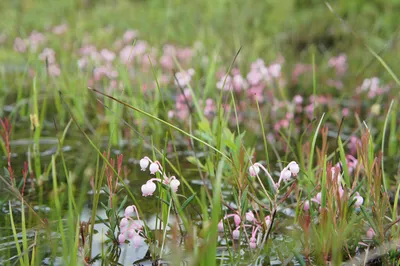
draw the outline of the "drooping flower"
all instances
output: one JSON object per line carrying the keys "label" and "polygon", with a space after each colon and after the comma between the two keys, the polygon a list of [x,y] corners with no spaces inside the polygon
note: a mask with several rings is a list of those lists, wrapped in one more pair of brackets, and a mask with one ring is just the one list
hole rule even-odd
{"label": "drooping flower", "polygon": [[122,233],[121,234],[120,233],[118,237],[118,241],[121,245],[122,244],[126,241],[126,238],[124,234]]}
{"label": "drooping flower", "polygon": [[249,172],[251,177],[254,177],[258,175],[260,171],[260,170],[259,166],[255,165],[253,165],[249,167]]}
{"label": "drooping flower", "polygon": [[128,224],[129,222],[127,218],[125,216],[123,219],[122,217],[120,224],[120,228],[125,228]]}
{"label": "drooping flower", "polygon": [[152,181],[150,180],[145,183],[147,184],[142,185],[141,189],[142,193],[142,195],[146,197],[146,196],[150,196],[154,193],[156,189],[156,184]]}
{"label": "drooping flower", "polygon": [[293,162],[289,164],[289,168],[290,172],[294,175],[292,176],[296,176],[299,173],[300,169],[298,164],[295,162]]}
{"label": "drooping flower", "polygon": [[371,227],[370,227],[367,232],[366,234],[367,238],[372,239],[376,234],[373,228]]}
{"label": "drooping flower", "polygon": [[179,180],[177,180],[176,178],[172,180],[171,179],[170,186],[172,190],[172,191],[177,192],[178,188],[180,184]]}
{"label": "drooping flower", "polygon": [[149,165],[150,163],[148,159],[146,158],[142,158],[139,163],[142,171],[145,171]]}
{"label": "drooping flower", "polygon": [[252,211],[248,211],[245,216],[247,221],[252,222],[256,221],[255,220],[255,217]]}
{"label": "drooping flower", "polygon": [[285,168],[281,173],[281,179],[285,181],[289,181],[291,177],[292,174],[291,171]]}
{"label": "drooping flower", "polygon": [[356,196],[352,199],[355,200],[356,200],[354,205],[355,205],[356,208],[360,208],[360,207],[363,203],[364,200],[363,197],[362,198],[358,192],[356,192]]}
{"label": "drooping flower", "polygon": [[150,174],[154,174],[160,170],[159,164],[156,162],[154,162],[150,164],[149,171],[150,169]]}
{"label": "drooping flower", "polygon": [[134,212],[134,208],[133,206],[130,206],[126,207],[124,214],[126,218],[127,217],[131,216]]}
{"label": "drooping flower", "polygon": [[234,240],[238,240],[240,235],[240,231],[237,229],[235,229],[232,233],[232,237]]}

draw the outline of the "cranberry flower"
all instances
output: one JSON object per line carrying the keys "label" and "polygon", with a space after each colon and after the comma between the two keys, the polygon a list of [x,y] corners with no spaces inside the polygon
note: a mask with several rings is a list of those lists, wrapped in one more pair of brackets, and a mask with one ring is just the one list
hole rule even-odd
{"label": "cranberry flower", "polygon": [[174,176],[169,177],[165,174],[161,165],[160,162],[156,161],[153,162],[150,158],[146,156],[139,161],[140,166],[142,171],[146,171],[148,167],[149,168],[150,174],[156,175],[154,174],[159,173],[162,177],[162,179],[158,178],[152,178],[148,180],[145,184],[141,186],[142,195],[145,197],[153,195],[157,187],[155,183],[156,182],[161,182],[165,185],[169,185],[172,191],[176,193],[180,185],[180,181]]}

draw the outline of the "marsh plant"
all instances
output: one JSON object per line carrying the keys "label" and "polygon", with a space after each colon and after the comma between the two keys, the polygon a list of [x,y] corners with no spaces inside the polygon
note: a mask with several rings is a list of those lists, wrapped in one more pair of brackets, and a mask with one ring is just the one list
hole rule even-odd
{"label": "marsh plant", "polygon": [[[56,15],[71,12],[69,19],[52,21],[46,15],[37,20],[40,9],[34,1],[21,1],[18,11],[9,13],[17,22],[0,34],[0,60],[7,59],[0,66],[0,207],[0,265],[317,265],[399,265],[400,251],[399,174],[400,108],[398,68],[393,62],[398,46],[394,36],[382,51],[378,37],[365,40],[340,15],[352,22],[355,14],[367,14],[356,18],[365,22],[365,32],[370,33],[373,13],[368,7],[377,5],[379,10],[395,10],[395,4],[353,2],[360,10],[342,1],[345,12],[327,3],[322,7],[330,13],[313,26],[328,25],[314,32],[292,31],[292,9],[301,12],[301,22],[311,14],[321,14],[318,3],[307,8],[300,1],[292,1],[294,8],[262,1],[190,1],[114,1],[113,7],[106,1],[78,1],[54,3]],[[384,17],[389,30],[392,12],[378,13],[379,29]],[[227,26],[227,17],[232,18],[236,33],[232,35]],[[286,13],[282,21],[267,10]],[[110,26],[104,11],[114,13]],[[135,10],[142,10],[147,17],[141,18]],[[338,26],[333,18],[338,19],[347,29]],[[200,22],[213,26],[205,29]]]}

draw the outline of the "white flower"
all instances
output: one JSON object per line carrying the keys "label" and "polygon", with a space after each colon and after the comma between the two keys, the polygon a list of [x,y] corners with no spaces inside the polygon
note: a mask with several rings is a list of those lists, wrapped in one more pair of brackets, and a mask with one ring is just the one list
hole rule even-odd
{"label": "white flower", "polygon": [[150,196],[154,193],[156,189],[156,184],[152,181],[150,180],[145,183],[147,184],[142,185],[141,189],[142,193],[142,195],[146,197],[146,196]]}
{"label": "white flower", "polygon": [[249,172],[251,177],[254,177],[258,175],[260,171],[260,170],[259,166],[255,165],[253,165],[249,167]]}
{"label": "white flower", "polygon": [[149,169],[151,174],[154,174],[159,171],[160,168],[157,162],[154,162],[150,164],[150,168]]}
{"label": "white flower", "polygon": [[139,163],[140,163],[141,170],[144,171],[146,170],[150,163],[148,159],[146,158],[142,158],[144,159],[141,159]]}
{"label": "white flower", "polygon": [[300,170],[299,166],[296,162],[292,162],[289,166],[289,168],[290,172],[294,175],[292,176],[296,176],[298,174]]}
{"label": "white flower", "polygon": [[252,211],[248,211],[245,216],[247,221],[251,222],[255,221],[255,219],[254,215]]}
{"label": "white flower", "polygon": [[134,213],[134,209],[133,206],[128,206],[125,210],[125,214],[124,212],[125,217],[129,217],[130,216]]}
{"label": "white flower", "polygon": [[291,177],[292,174],[291,171],[289,171],[286,167],[281,173],[281,178],[285,181],[289,181]]}
{"label": "white flower", "polygon": [[354,203],[356,204],[354,204],[356,208],[360,208],[360,207],[363,203],[364,200],[363,197],[360,196],[358,192],[356,192],[356,196],[352,199],[357,201]]}
{"label": "white flower", "polygon": [[171,189],[175,192],[177,192],[178,188],[180,184],[179,180],[175,179],[173,179],[172,181],[171,179],[170,185]]}

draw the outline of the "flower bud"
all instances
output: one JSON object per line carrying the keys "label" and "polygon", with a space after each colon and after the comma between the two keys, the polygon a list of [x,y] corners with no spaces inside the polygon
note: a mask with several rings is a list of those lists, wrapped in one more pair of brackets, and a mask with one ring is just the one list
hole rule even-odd
{"label": "flower bud", "polygon": [[239,215],[234,215],[234,221],[236,226],[239,226],[241,222],[241,219]]}
{"label": "flower bud", "polygon": [[368,239],[372,239],[376,234],[372,227],[370,227],[367,232],[366,235]]}
{"label": "flower bud", "polygon": [[255,249],[257,246],[258,245],[254,242],[250,242],[249,246],[251,249]]}
{"label": "flower bud", "polygon": [[309,200],[306,200],[304,203],[303,210],[305,211],[309,211],[310,207]]}

